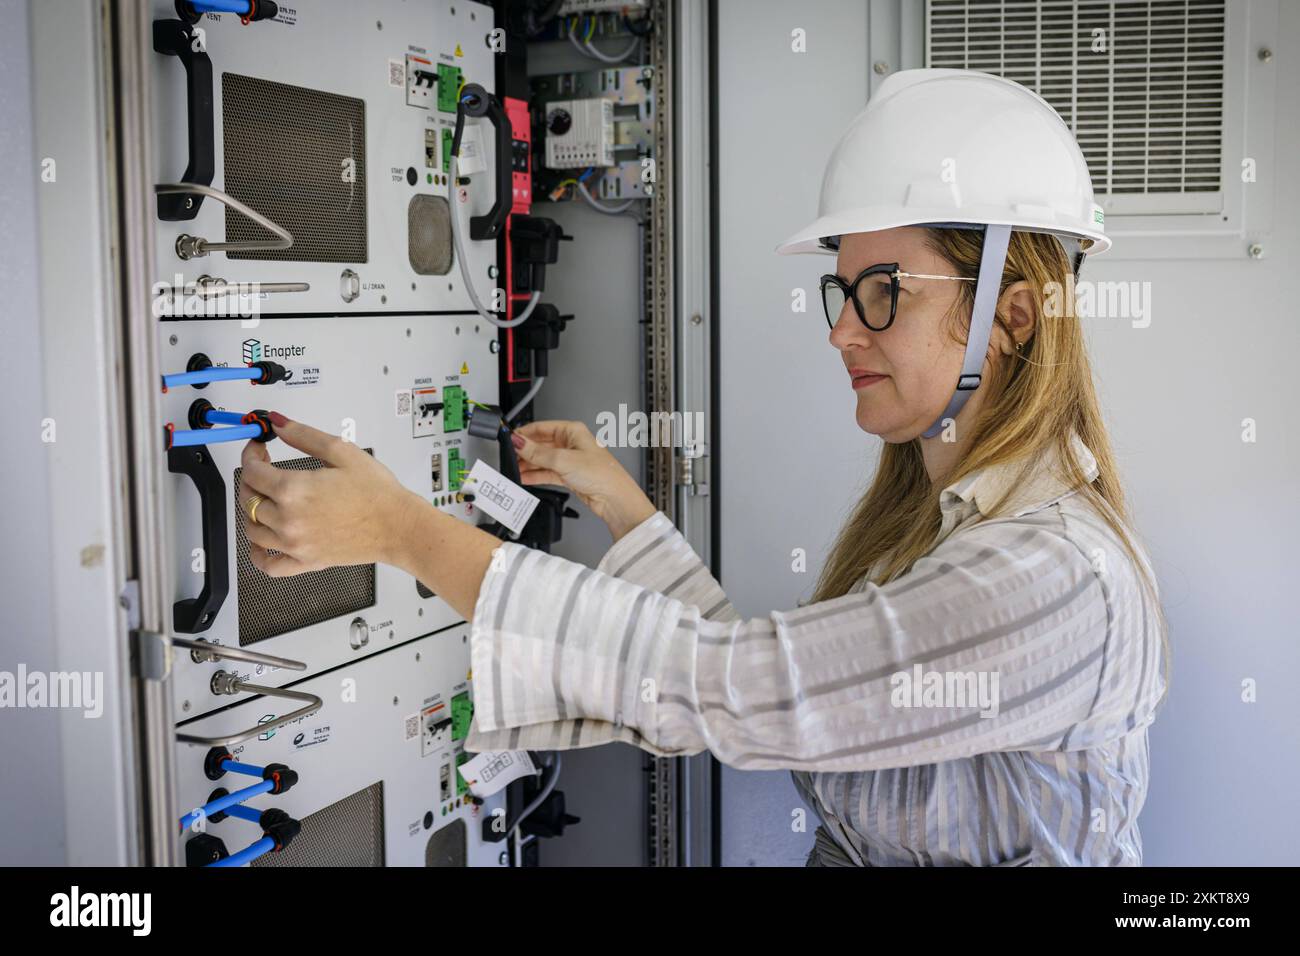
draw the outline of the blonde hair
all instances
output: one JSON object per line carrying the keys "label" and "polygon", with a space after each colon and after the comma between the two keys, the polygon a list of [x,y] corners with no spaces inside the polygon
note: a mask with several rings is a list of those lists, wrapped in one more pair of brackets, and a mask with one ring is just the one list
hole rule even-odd
{"label": "blonde hair", "polygon": [[[1013,231],[1001,282],[1000,293],[1016,282],[1026,281],[1033,291],[1034,331],[1020,353],[994,366],[985,400],[963,455],[948,474],[931,482],[923,463],[919,439],[885,444],[874,480],[839,533],[818,581],[814,601],[842,596],[879,562],[873,583],[883,584],[901,575],[932,549],[941,524],[939,490],[985,467],[1023,460],[1020,476],[1026,476],[1042,456],[1055,449],[1068,480],[1091,503],[1118,537],[1153,602],[1168,660],[1167,624],[1150,570],[1127,529],[1130,517],[1096,393],[1081,324],[1074,318],[1046,318],[1048,290],[1067,316],[1074,317],[1072,266],[1060,241],[1048,234]],[[951,264],[957,276],[978,276],[983,234],[972,229],[928,228],[927,245]],[[974,283],[964,282],[951,322],[955,340],[964,345],[974,299]],[[1073,452],[1071,434],[1077,434],[1097,460],[1098,476],[1091,484]],[[1005,497],[989,509],[995,516],[1006,502]],[[998,315],[994,320],[1006,330],[1005,320]]]}

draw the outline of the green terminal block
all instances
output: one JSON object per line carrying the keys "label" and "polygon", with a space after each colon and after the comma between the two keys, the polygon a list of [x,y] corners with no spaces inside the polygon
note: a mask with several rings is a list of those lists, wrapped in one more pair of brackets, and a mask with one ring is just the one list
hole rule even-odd
{"label": "green terminal block", "polygon": [[466,463],[461,457],[459,448],[449,448],[447,455],[447,468],[448,490],[454,493],[461,489],[465,475],[461,473],[468,470]]}
{"label": "green terminal block", "polygon": [[451,737],[453,742],[462,740],[467,737],[473,713],[473,703],[470,695],[467,691],[455,695],[451,701]]}
{"label": "green terminal block", "polygon": [[460,386],[449,386],[444,389],[443,396],[443,423],[444,433],[450,433],[460,431],[465,428],[465,396],[464,389]]}
{"label": "green terminal block", "polygon": [[450,173],[450,163],[454,138],[454,130],[445,128],[442,131],[442,171],[445,175]]}
{"label": "green terminal block", "polygon": [[456,793],[457,797],[465,795],[469,790],[468,786],[460,772],[460,766],[471,759],[469,754],[463,752],[457,755],[456,762],[457,769],[456,774]]}
{"label": "green terminal block", "polygon": [[454,113],[457,108],[458,97],[462,81],[462,72],[460,68],[442,63],[437,63],[437,107],[439,111]]}

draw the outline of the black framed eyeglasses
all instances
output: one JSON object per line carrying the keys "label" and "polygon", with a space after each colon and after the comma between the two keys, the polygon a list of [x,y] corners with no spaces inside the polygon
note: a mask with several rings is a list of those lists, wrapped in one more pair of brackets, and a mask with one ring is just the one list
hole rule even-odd
{"label": "black framed eyeglasses", "polygon": [[901,272],[898,263],[882,263],[865,268],[851,283],[834,274],[823,275],[819,283],[828,327],[833,329],[848,301],[852,300],[857,316],[865,327],[873,331],[882,332],[890,328],[896,316],[900,278],[910,278],[976,282],[974,278]]}

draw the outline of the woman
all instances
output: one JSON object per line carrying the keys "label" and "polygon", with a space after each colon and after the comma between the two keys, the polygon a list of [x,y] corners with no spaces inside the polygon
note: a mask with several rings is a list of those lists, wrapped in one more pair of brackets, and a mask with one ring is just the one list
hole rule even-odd
{"label": "woman", "polygon": [[836,250],[836,273],[821,280],[826,316],[856,398],[857,424],[886,442],[873,483],[840,534],[809,606],[742,620],[689,545],[585,427],[573,422],[537,422],[515,432],[523,483],[570,487],[608,524],[615,543],[595,570],[491,537],[443,514],[403,488],[381,464],[349,443],[276,416],[283,441],[334,466],[309,473],[274,469],[262,444],[245,449],[242,489],[265,499],[248,531],[254,562],[269,575],[293,574],[323,566],[384,561],[409,571],[470,619],[476,712],[468,749],[559,749],[622,740],[662,755],[709,751],[735,768],[793,769],[797,787],[822,818],[810,865],[911,865],[1140,864],[1142,847],[1136,822],[1148,783],[1147,732],[1165,690],[1165,630],[1151,569],[1133,538],[1070,292],[1084,253],[1106,248],[1083,159],[1064,124],[1040,98],[1011,82],[981,74],[926,69],[891,76],[835,148],[823,183],[820,218],[779,251]]}

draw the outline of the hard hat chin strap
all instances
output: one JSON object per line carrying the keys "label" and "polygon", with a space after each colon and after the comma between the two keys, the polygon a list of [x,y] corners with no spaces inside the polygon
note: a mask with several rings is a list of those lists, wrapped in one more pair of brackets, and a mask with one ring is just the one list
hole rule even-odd
{"label": "hard hat chin strap", "polygon": [[986,356],[1012,227],[1004,225],[988,225],[985,230],[974,303],[961,375],[947,407],[936,422],[923,433],[923,437],[930,438],[941,432],[945,420],[954,419],[981,382],[983,364]]}

